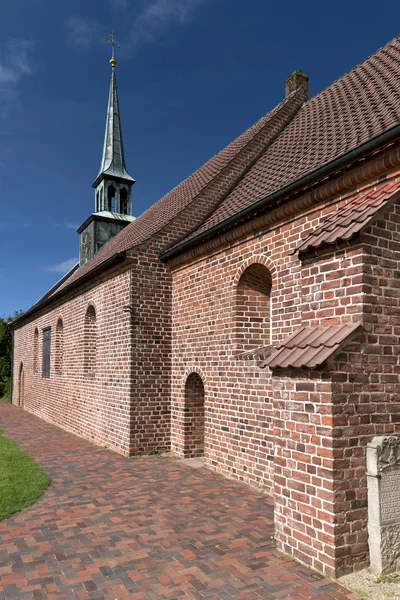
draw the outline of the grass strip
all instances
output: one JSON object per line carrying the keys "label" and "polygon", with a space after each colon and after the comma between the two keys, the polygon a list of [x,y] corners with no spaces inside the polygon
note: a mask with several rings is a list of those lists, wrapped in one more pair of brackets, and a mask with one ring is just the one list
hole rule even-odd
{"label": "grass strip", "polygon": [[41,498],[44,492],[51,483],[50,479],[41,467],[35,462],[31,456],[27,453],[11,439],[3,436],[3,431],[0,429],[0,521],[15,513],[20,511],[29,506]]}

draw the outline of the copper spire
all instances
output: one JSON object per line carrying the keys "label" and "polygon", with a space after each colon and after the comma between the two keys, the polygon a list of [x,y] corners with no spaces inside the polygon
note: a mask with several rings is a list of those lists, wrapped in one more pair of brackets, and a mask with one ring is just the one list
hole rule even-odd
{"label": "copper spire", "polygon": [[111,40],[106,38],[108,42],[112,45],[112,57],[110,61],[112,68],[107,114],[104,143],[101,165],[98,175],[92,187],[96,187],[104,175],[133,183],[135,181],[127,172],[125,163],[121,124],[119,110],[119,105],[115,72],[115,67],[116,61],[114,55],[114,50],[115,44],[113,31]]}

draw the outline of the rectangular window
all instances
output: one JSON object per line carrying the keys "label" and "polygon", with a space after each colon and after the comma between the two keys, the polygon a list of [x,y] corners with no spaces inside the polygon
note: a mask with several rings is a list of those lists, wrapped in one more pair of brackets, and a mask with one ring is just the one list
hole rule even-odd
{"label": "rectangular window", "polygon": [[43,329],[43,349],[42,372],[42,378],[50,378],[50,359],[51,351],[50,353],[51,347],[51,328],[50,327]]}

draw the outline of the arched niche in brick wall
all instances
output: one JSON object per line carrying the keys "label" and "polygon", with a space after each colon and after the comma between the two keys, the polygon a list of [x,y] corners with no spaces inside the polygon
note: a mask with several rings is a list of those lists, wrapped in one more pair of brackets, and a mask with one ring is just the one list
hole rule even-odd
{"label": "arched niche in brick wall", "polygon": [[85,317],[84,330],[84,374],[88,377],[94,377],[96,370],[97,340],[97,334],[96,311],[93,305],[89,305],[86,311]]}
{"label": "arched niche in brick wall", "polygon": [[36,327],[34,332],[33,343],[33,371],[34,373],[38,373],[39,367],[39,335],[38,328]]}
{"label": "arched niche in brick wall", "polygon": [[186,379],[184,393],[185,404],[184,409],[184,456],[188,458],[200,457],[204,455],[204,427],[205,415],[204,406],[205,394],[203,381],[198,373],[192,371]]}
{"label": "arched niche in brick wall", "polygon": [[271,341],[271,304],[272,278],[270,270],[263,264],[258,262],[254,262],[246,267],[236,284],[236,292],[234,312],[235,326],[234,325],[236,348],[239,352],[245,352],[257,347],[270,345]]}
{"label": "arched niche in brick wall", "polygon": [[63,326],[63,322],[60,317],[57,322],[56,328],[55,351],[55,371],[57,375],[61,375],[63,371],[64,347],[63,332],[64,328]]}
{"label": "arched niche in brick wall", "polygon": [[23,362],[21,362],[20,365],[19,369],[18,382],[18,402],[19,406],[23,407],[24,405],[24,369]]}

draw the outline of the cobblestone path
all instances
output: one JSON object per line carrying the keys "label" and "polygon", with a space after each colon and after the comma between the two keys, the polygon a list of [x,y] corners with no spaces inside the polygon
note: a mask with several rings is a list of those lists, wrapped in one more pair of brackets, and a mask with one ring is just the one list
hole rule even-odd
{"label": "cobblestone path", "polygon": [[204,468],[192,469],[172,458],[158,457],[128,459],[69,434],[11,405],[0,403],[0,428],[25,449],[44,467],[53,482],[41,500],[30,508],[0,523],[0,599],[94,599],[99,600],[205,598],[209,599],[324,600],[354,600],[356,596],[274,550],[273,535],[273,508],[271,500],[254,492],[246,486],[226,479]]}

